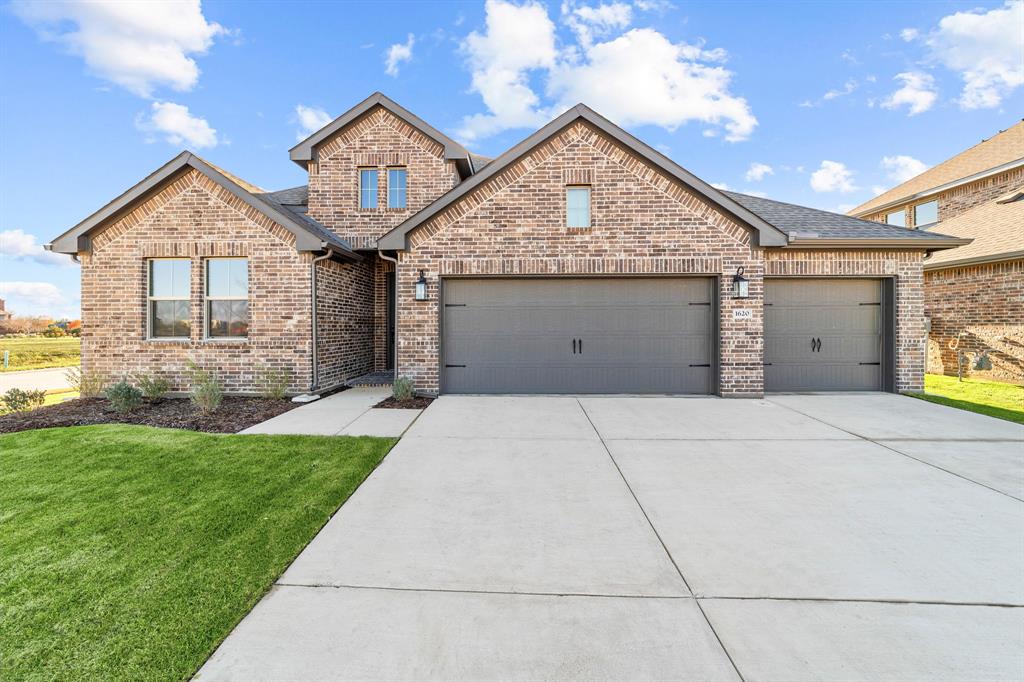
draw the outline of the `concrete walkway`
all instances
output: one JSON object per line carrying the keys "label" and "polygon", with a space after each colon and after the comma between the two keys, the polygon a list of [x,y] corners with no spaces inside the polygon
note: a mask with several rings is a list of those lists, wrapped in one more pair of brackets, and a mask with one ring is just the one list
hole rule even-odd
{"label": "concrete walkway", "polygon": [[64,374],[71,368],[67,367],[45,369],[13,371],[0,373],[0,394],[14,388],[25,390],[43,390],[47,391],[69,389],[71,385]]}
{"label": "concrete walkway", "polygon": [[423,410],[390,409],[372,408],[379,402],[391,395],[391,387],[358,387],[341,392],[291,410],[240,432],[244,434],[286,434],[400,437]]}
{"label": "concrete walkway", "polygon": [[1020,680],[1024,669],[1024,427],[900,396],[865,394],[836,396],[783,396],[762,401],[672,398],[442,397],[426,410],[392,451],[201,669],[197,680],[477,679]]}

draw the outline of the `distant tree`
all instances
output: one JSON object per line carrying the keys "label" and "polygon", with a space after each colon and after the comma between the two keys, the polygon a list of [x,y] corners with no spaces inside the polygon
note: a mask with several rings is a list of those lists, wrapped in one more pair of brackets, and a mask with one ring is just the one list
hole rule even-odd
{"label": "distant tree", "polygon": [[0,334],[38,334],[43,332],[53,322],[52,318],[42,317],[27,317],[17,316],[8,320],[0,321]]}

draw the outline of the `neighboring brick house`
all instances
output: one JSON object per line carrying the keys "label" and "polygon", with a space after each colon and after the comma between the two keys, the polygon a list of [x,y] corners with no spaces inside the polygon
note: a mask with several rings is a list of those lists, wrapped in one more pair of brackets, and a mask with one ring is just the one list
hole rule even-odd
{"label": "neighboring brick house", "polygon": [[[903,221],[916,228],[974,240],[970,245],[933,254],[924,261],[926,315],[930,322],[927,372],[956,376],[961,359],[963,373],[1024,384],[1024,197],[1024,122],[1020,122],[854,209],[851,215],[889,223]],[[974,369],[980,354],[986,353],[992,365],[990,370]],[[924,213],[926,220],[914,219]]]}
{"label": "neighboring brick house", "polygon": [[4,299],[0,299],[0,321],[4,321],[12,319],[14,312],[6,310],[5,305]]}
{"label": "neighboring brick house", "polygon": [[51,250],[75,255],[82,263],[83,369],[113,376],[131,372],[159,372],[181,390],[188,387],[188,360],[215,370],[233,392],[252,392],[261,365],[290,371],[292,392],[324,391],[377,370],[408,375],[423,393],[707,393],[755,397],[767,390],[919,390],[924,367],[923,260],[930,253],[969,241],[870,222],[799,206],[717,190],[583,105],[577,105],[494,160],[477,156],[378,92],[290,150],[291,159],[308,171],[308,186],[265,192],[186,152],[52,242]]}

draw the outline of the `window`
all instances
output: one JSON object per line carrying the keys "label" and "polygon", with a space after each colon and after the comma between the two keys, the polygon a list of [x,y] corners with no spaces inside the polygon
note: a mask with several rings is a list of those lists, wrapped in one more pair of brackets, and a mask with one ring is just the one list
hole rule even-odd
{"label": "window", "polygon": [[887,214],[886,219],[887,224],[901,227],[905,227],[905,211],[901,209],[901,210]]}
{"label": "window", "polygon": [[186,259],[153,259],[148,261],[148,326],[149,338],[167,338],[186,339],[190,337],[191,328],[190,319],[190,261]]}
{"label": "window", "polygon": [[403,209],[407,207],[407,172],[405,168],[393,168],[388,170],[388,202],[387,207],[390,209]]}
{"label": "window", "polygon": [[567,227],[574,228],[588,228],[591,226],[590,207],[590,197],[591,187],[586,187],[579,186],[575,187],[568,187],[566,196],[567,216]]}
{"label": "window", "polygon": [[248,281],[247,258],[217,258],[206,260],[206,334],[208,338],[246,338],[248,330]]}
{"label": "window", "polygon": [[378,171],[375,169],[360,169],[360,186],[359,207],[365,209],[377,208]]}
{"label": "window", "polygon": [[938,222],[938,204],[936,199],[928,202],[917,205],[914,209],[914,223],[915,227],[926,226]]}

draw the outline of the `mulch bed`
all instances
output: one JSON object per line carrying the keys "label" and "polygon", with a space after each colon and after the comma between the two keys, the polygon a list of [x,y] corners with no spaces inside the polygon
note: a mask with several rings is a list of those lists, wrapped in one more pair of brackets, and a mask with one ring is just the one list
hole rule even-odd
{"label": "mulch bed", "polygon": [[203,417],[188,398],[168,398],[146,403],[136,411],[121,415],[111,410],[108,400],[101,398],[81,398],[24,412],[0,416],[0,434],[42,428],[114,423],[133,424],[216,433],[234,433],[300,406],[287,399],[276,400],[252,397],[226,396],[216,411]]}
{"label": "mulch bed", "polygon": [[408,400],[400,401],[394,398],[394,396],[390,396],[374,406],[376,408],[403,409],[424,409],[430,405],[434,399],[427,397],[414,397]]}

